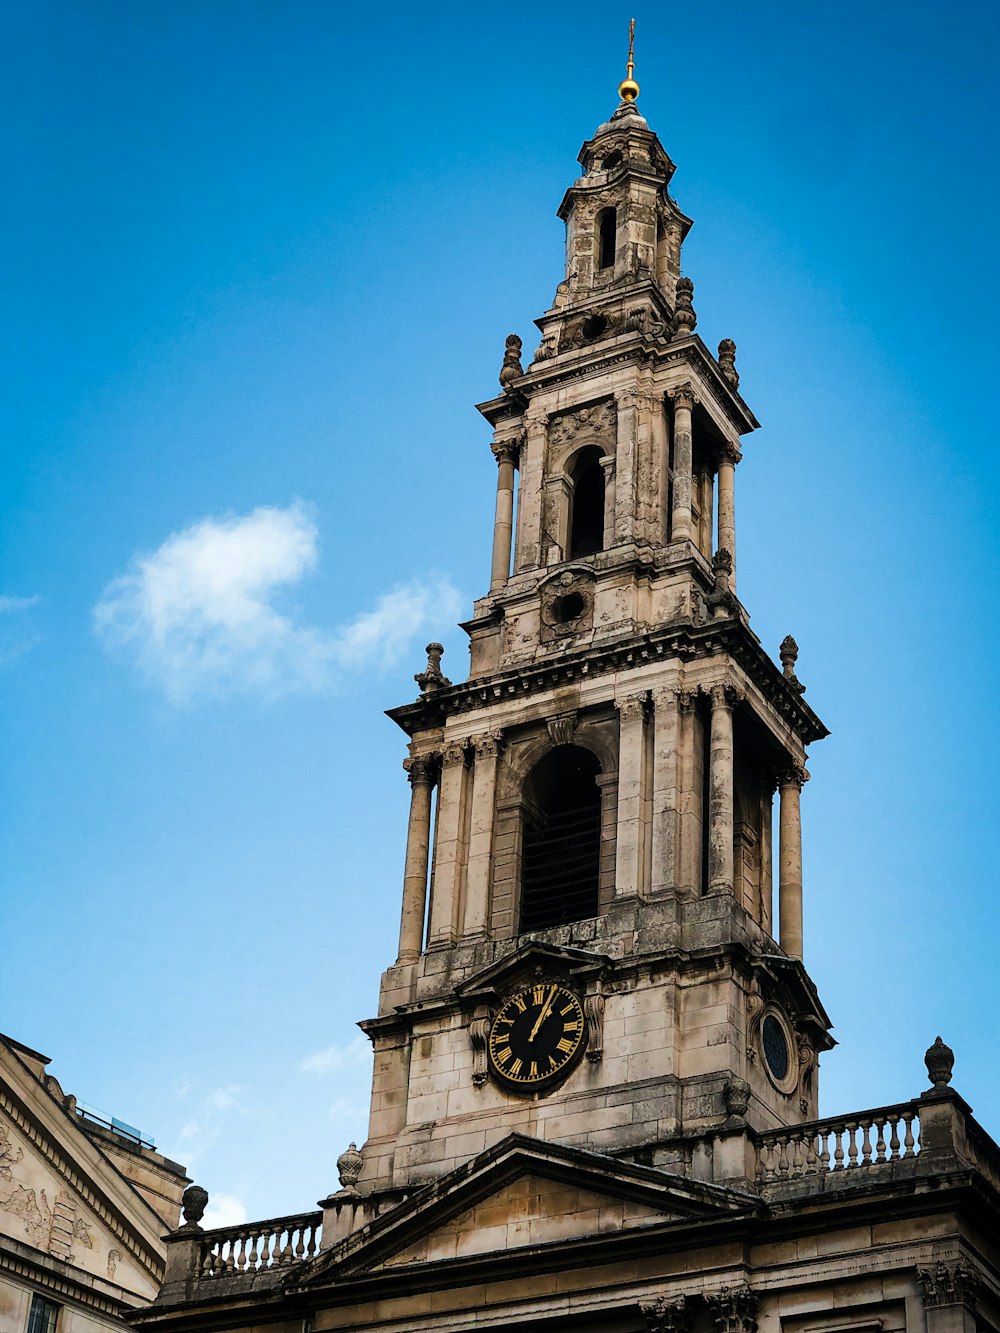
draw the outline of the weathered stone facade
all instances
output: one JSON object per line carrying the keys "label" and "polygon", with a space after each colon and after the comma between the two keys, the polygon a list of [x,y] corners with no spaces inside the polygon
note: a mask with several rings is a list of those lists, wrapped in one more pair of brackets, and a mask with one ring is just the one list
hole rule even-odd
{"label": "weathered stone facade", "polygon": [[57,1333],[89,1333],[126,1327],[120,1315],[125,1308],[146,1304],[155,1297],[164,1274],[164,1232],[178,1224],[182,1188],[189,1183],[182,1168],[139,1140],[82,1112],[47,1070],[48,1059],[20,1043],[0,1035],[0,1331],[20,1333],[27,1328],[32,1302],[42,1300],[58,1311]]}
{"label": "weathered stone facade", "polygon": [[497,397],[482,404],[499,470],[489,593],[473,607],[469,679],[452,684],[432,643],[417,700],[390,713],[409,738],[410,808],[398,957],[383,977],[378,1015],[361,1024],[376,1052],[368,1139],[339,1158],[340,1188],[312,1212],[225,1231],[201,1231],[202,1197],[189,1191],[187,1224],[170,1238],[167,1279],[158,1302],[131,1318],[141,1329],[416,1330],[552,1326],[679,1333],[938,1333],[999,1326],[1000,1153],[950,1086],[950,1053],[938,1042],[927,1054],[932,1087],[914,1101],[818,1121],[818,1057],[833,1044],[828,1019],[802,960],[801,790],[808,778],[805,749],[827,732],[803,697],[794,639],[783,640],[778,667],[753,634],[737,591],[734,477],[742,438],[758,424],[739,393],[735,343],[723,338],[716,359],[697,335],[692,283],[680,271],[688,222],[668,192],[674,166],[636,108],[631,68],[620,106],[582,150],[583,177],[564,196],[567,267],[527,370],[518,337],[507,337]]}

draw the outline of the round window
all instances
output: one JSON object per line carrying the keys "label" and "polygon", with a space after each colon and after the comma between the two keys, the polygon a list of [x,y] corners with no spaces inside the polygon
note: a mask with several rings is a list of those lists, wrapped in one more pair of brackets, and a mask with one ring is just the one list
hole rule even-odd
{"label": "round window", "polygon": [[787,1038],[782,1024],[772,1013],[764,1017],[762,1035],[764,1053],[769,1071],[776,1082],[784,1083],[788,1076],[789,1068],[789,1050]]}
{"label": "round window", "polygon": [[557,599],[553,605],[553,614],[556,621],[562,624],[566,624],[579,618],[586,609],[586,602],[581,592],[573,591]]}

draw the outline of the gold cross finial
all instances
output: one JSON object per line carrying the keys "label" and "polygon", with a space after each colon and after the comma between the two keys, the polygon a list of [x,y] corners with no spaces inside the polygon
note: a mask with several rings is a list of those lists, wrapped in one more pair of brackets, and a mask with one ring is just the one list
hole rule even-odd
{"label": "gold cross finial", "polygon": [[631,18],[629,28],[629,47],[626,78],[619,86],[619,94],[624,102],[633,103],[636,99],[640,90],[638,83],[634,80],[634,45],[635,19]]}

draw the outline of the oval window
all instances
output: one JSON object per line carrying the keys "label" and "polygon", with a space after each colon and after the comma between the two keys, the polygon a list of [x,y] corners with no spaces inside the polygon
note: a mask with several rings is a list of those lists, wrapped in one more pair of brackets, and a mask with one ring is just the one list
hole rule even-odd
{"label": "oval window", "polygon": [[780,1083],[787,1078],[789,1067],[789,1053],[787,1040],[782,1024],[771,1014],[765,1017],[763,1024],[763,1048],[768,1067],[775,1080]]}

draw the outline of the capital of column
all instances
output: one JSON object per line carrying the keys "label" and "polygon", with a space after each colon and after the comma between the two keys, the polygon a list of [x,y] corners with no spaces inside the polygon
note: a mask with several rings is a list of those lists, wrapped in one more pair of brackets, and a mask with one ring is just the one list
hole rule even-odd
{"label": "capital of column", "polygon": [[700,691],[697,687],[691,688],[686,688],[682,687],[675,690],[678,706],[681,712],[692,712],[696,709],[700,695]]}
{"label": "capital of column", "polygon": [[517,464],[524,441],[523,433],[511,438],[494,441],[491,445],[491,449],[498,466],[508,463]]}
{"label": "capital of column", "polygon": [[924,1309],[957,1304],[964,1305],[974,1311],[982,1284],[980,1276],[972,1266],[963,1260],[950,1265],[941,1260],[933,1269],[917,1269],[917,1277],[922,1289]]}
{"label": "capital of column", "polygon": [[722,443],[719,449],[719,463],[731,465],[735,467],[742,459],[743,455],[736,443],[732,441],[727,440]]}
{"label": "capital of column", "polygon": [[630,721],[642,716],[644,709],[649,697],[648,690],[634,695],[615,700],[615,706],[619,713],[621,721]]}
{"label": "capital of column", "polygon": [[693,1315],[690,1301],[685,1296],[671,1302],[660,1296],[652,1304],[645,1304],[640,1307],[649,1333],[688,1333],[692,1325]]}
{"label": "capital of column", "polygon": [[482,757],[497,758],[501,752],[503,745],[503,730],[495,729],[474,737],[472,743],[477,758]]}
{"label": "capital of column", "polygon": [[466,739],[461,741],[451,743],[445,747],[442,756],[443,766],[453,766],[465,762],[467,750],[470,742]]}
{"label": "capital of column", "polygon": [[707,691],[713,709],[720,708],[734,709],[745,697],[745,692],[731,682],[719,682],[710,686]]}
{"label": "capital of column", "polygon": [[706,1297],[712,1322],[717,1333],[756,1333],[758,1325],[759,1297],[748,1285],[738,1288],[723,1287],[718,1293]]}
{"label": "capital of column", "polygon": [[437,770],[441,757],[438,752],[432,752],[423,755],[411,757],[403,760],[403,767],[407,774],[408,780],[412,785],[432,784],[436,778]]}
{"label": "capital of column", "polygon": [[541,408],[533,407],[529,407],[523,416],[523,420],[526,431],[533,431],[546,428],[549,420],[549,413]]}
{"label": "capital of column", "polygon": [[672,387],[667,393],[676,407],[691,409],[698,403],[699,399],[692,384],[686,383]]}
{"label": "capital of column", "polygon": [[803,766],[794,764],[778,773],[778,785],[782,788],[795,786],[800,790],[810,778],[810,774]]}

